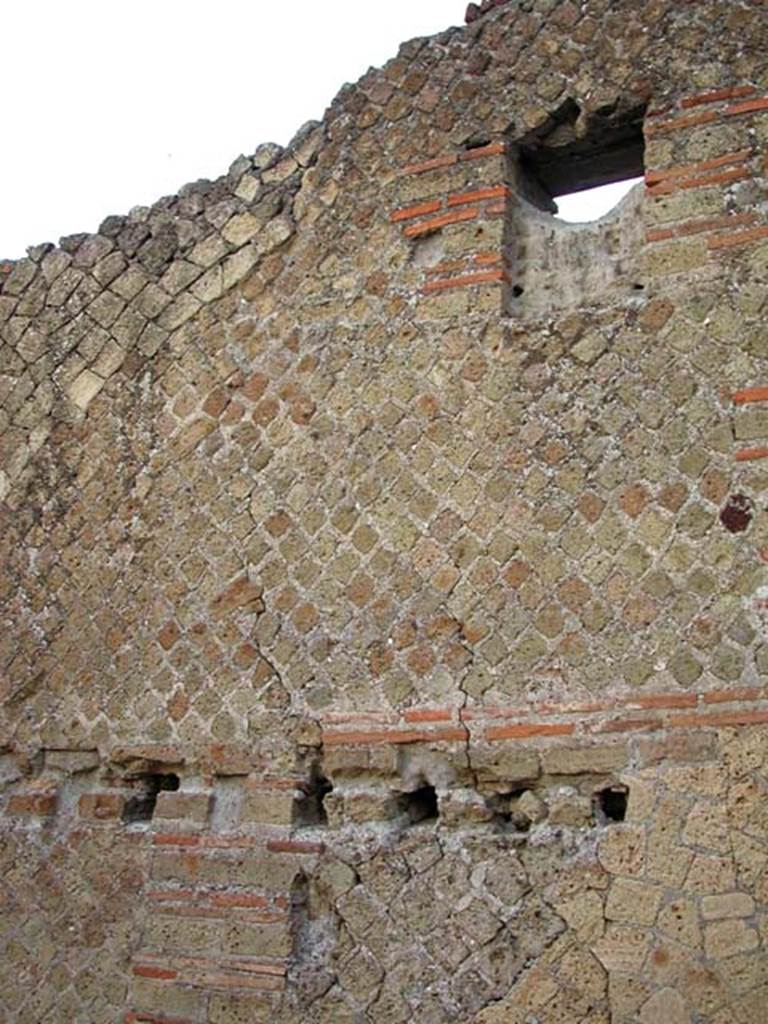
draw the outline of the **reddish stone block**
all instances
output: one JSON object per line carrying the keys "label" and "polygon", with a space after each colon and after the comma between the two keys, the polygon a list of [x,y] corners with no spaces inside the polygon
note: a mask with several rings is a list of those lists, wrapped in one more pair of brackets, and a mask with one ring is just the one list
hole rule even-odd
{"label": "reddish stone block", "polygon": [[42,793],[23,793],[13,794],[9,799],[7,807],[7,813],[14,816],[35,817],[50,817],[56,813],[57,803],[57,796],[55,792],[44,792]]}
{"label": "reddish stone block", "polygon": [[144,977],[159,980],[172,980],[178,976],[178,971],[161,968],[150,965],[142,965],[140,964],[133,967],[133,974],[140,977]]}
{"label": "reddish stone block", "polygon": [[238,608],[247,608],[253,611],[263,611],[262,588],[247,576],[241,576],[235,580],[215,598],[210,607],[212,615],[216,619],[221,618]]}
{"label": "reddish stone block", "polygon": [[258,401],[263,395],[269,384],[269,378],[262,373],[256,372],[248,379],[243,388],[242,395],[250,401]]}
{"label": "reddish stone block", "polygon": [[698,702],[697,694],[680,693],[682,694],[652,694],[632,698],[626,702],[628,707],[641,709],[675,709],[696,707]]}
{"label": "reddish stone block", "polygon": [[289,413],[293,422],[299,425],[307,425],[315,414],[316,406],[314,402],[309,396],[303,395],[297,395],[291,402],[289,406]]}
{"label": "reddish stone block", "polygon": [[619,496],[619,503],[626,514],[632,518],[636,518],[645,507],[649,500],[650,496],[645,487],[640,484],[636,484],[623,489]]}
{"label": "reddish stone block", "polygon": [[125,798],[122,794],[112,793],[91,793],[81,795],[78,804],[78,813],[81,818],[94,821],[103,821],[120,819],[124,808]]}
{"label": "reddish stone block", "polygon": [[224,388],[215,388],[208,396],[202,408],[205,413],[214,418],[218,418],[227,406],[229,399],[227,392]]}
{"label": "reddish stone block", "polygon": [[279,401],[273,397],[267,397],[258,403],[252,414],[252,419],[254,423],[260,426],[267,426],[275,417],[279,410]]}
{"label": "reddish stone block", "polygon": [[169,621],[162,627],[157,636],[158,641],[165,650],[168,650],[176,643],[180,636],[180,630],[175,621]]}
{"label": "reddish stone block", "polygon": [[415,708],[406,710],[404,714],[405,721],[412,723],[450,721],[453,715],[452,710],[448,709],[444,710],[438,709]]}

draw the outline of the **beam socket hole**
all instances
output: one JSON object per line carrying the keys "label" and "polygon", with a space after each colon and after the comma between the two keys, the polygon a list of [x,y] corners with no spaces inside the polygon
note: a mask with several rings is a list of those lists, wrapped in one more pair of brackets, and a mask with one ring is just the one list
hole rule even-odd
{"label": "beam socket hole", "polygon": [[617,784],[606,787],[595,794],[593,802],[596,820],[603,825],[608,825],[623,822],[626,817],[629,794],[629,789],[625,786]]}
{"label": "beam socket hole", "polygon": [[411,825],[422,822],[435,821],[439,818],[438,800],[434,786],[424,785],[411,792],[401,794],[398,799],[398,810],[407,816]]}
{"label": "beam socket hole", "polygon": [[123,823],[128,824],[152,821],[159,793],[165,791],[177,791],[180,787],[180,780],[178,775],[174,773],[146,773],[132,779],[137,791],[125,801],[122,817]]}

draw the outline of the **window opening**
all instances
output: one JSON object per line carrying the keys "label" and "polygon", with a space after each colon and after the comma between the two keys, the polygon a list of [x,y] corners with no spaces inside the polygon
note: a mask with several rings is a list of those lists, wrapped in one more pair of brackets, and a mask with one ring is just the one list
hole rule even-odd
{"label": "window opening", "polygon": [[645,105],[634,98],[625,98],[586,114],[573,99],[566,100],[541,126],[518,139],[510,150],[509,181],[513,197],[505,229],[504,254],[510,277],[506,292],[507,309],[513,315],[534,316],[587,303],[603,303],[644,290],[642,255],[645,239],[641,188],[632,188],[643,178],[645,149],[643,129]]}
{"label": "window opening", "polygon": [[529,202],[554,214],[557,210],[557,198],[641,179],[644,173],[644,144],[643,125],[645,105],[636,106],[628,110],[619,110],[617,103],[603,108],[592,115],[585,133],[578,133],[577,126],[581,113],[579,105],[569,99],[552,116],[546,124],[520,141],[520,165],[523,193]]}

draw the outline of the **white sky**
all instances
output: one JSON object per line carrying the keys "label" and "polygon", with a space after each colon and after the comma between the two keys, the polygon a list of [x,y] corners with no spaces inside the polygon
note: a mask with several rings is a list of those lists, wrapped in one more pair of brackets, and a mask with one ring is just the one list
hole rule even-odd
{"label": "white sky", "polygon": [[320,118],[339,88],[395,55],[400,42],[462,23],[465,3],[458,0],[198,0],[23,0],[3,5],[0,51],[3,156],[0,186],[0,258],[17,258],[31,245],[81,231],[94,231],[105,215],[126,213],[133,205],[147,205],[194,179],[219,177],[239,153],[249,154],[263,141],[288,142],[302,122]]}
{"label": "white sky", "polygon": [[94,231],[106,214],[124,214],[135,205],[148,205],[193,179],[219,177],[239,153],[250,154],[261,141],[287,143],[303,121],[319,118],[340,87],[395,55],[399,43],[416,36],[430,35],[463,21],[464,0],[212,0],[22,0],[3,9],[0,54],[3,87],[2,138],[5,143],[0,184],[0,258],[22,257],[27,246],[81,231]]}
{"label": "white sky", "polygon": [[635,177],[574,194],[563,196],[558,196],[555,200],[558,206],[558,217],[564,221],[579,223],[599,218],[609,211],[637,184],[642,181],[642,177]]}

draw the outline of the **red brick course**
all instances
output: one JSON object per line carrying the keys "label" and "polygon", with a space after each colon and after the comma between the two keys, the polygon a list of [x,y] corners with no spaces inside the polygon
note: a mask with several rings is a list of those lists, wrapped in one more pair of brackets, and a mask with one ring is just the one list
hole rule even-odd
{"label": "red brick course", "polygon": [[464,193],[456,194],[448,196],[446,204],[450,207],[459,206],[491,199],[495,199],[510,196],[510,189],[504,185],[495,186],[479,189]]}
{"label": "red brick course", "polygon": [[735,181],[744,180],[753,176],[750,171],[743,169],[735,169],[714,174],[682,179],[677,178],[666,180],[659,184],[647,188],[647,194],[652,197],[670,194],[677,191],[708,187],[715,185],[729,184]]}
{"label": "red brick course", "polygon": [[[412,708],[403,713],[401,725],[369,731],[328,729],[323,734],[324,745],[357,747],[441,742],[460,743],[482,739],[490,742],[581,735],[586,739],[597,733],[649,732],[669,728],[709,728],[717,722],[702,709],[713,704],[756,704],[768,699],[768,687],[739,687],[699,693],[651,693],[611,700],[562,704],[537,703],[529,707],[439,708]],[[742,721],[763,721],[764,711],[748,708],[724,712],[724,725],[732,718]],[[335,725],[354,724],[360,716],[332,715]],[[463,728],[447,728],[442,724],[451,721],[466,723]],[[402,726],[421,722],[425,727],[422,731]],[[690,715],[659,714],[689,709]],[[625,716],[623,711],[634,711],[642,714]],[[558,717],[562,721],[546,722],[548,717]],[[563,721],[571,716],[578,721]],[[505,724],[493,724],[501,719]]]}
{"label": "red brick course", "polygon": [[667,168],[647,171],[645,177],[646,185],[653,186],[671,179],[686,178],[697,175],[703,172],[736,163],[744,163],[752,154],[752,149],[743,149],[714,158],[685,165],[678,165]]}
{"label": "red brick course", "polygon": [[455,210],[427,220],[420,221],[405,228],[403,233],[408,238],[416,238],[433,232],[443,227],[475,219],[481,211],[477,206],[470,209]]}
{"label": "red brick course", "polygon": [[742,389],[734,393],[733,398],[734,403],[738,405],[751,403],[768,401],[768,386],[755,387]]}
{"label": "red brick course", "polygon": [[745,85],[710,91],[703,93],[683,98],[680,104],[683,109],[694,107],[724,100],[737,98],[753,94],[756,91],[754,86]]}
{"label": "red brick course", "polygon": [[688,237],[697,234],[706,233],[733,226],[740,226],[754,223],[757,219],[757,215],[752,213],[745,213],[741,214],[729,214],[718,217],[686,222],[668,228],[647,230],[646,240],[650,243],[676,238]]}
{"label": "red brick course", "polygon": [[715,250],[743,245],[768,237],[768,224],[745,231],[733,233],[726,235],[720,235],[709,239],[707,244],[710,250]]}
{"label": "red brick course", "polygon": [[422,216],[436,212],[442,208],[442,201],[438,200],[428,201],[394,211],[390,216],[391,222],[398,222]]}
{"label": "red brick course", "polygon": [[754,448],[741,449],[736,453],[735,458],[737,462],[752,461],[768,458],[768,447],[752,447]]}
{"label": "red brick course", "polygon": [[443,290],[489,283],[498,283],[508,280],[508,275],[502,270],[491,270],[457,277],[431,281],[422,286],[422,292],[427,294]]}

